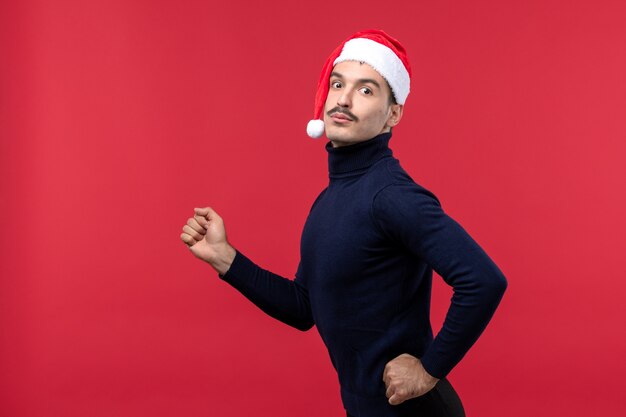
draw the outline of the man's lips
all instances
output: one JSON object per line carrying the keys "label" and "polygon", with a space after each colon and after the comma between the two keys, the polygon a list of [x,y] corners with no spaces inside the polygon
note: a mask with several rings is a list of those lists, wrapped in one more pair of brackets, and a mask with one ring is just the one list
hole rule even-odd
{"label": "man's lips", "polygon": [[347,116],[346,116],[342,114],[336,113],[332,115],[331,118],[337,121],[344,122],[351,121],[351,119]]}
{"label": "man's lips", "polygon": [[335,112],[330,114],[331,119],[336,122],[339,123],[345,123],[353,121],[353,119],[347,115],[340,112]]}

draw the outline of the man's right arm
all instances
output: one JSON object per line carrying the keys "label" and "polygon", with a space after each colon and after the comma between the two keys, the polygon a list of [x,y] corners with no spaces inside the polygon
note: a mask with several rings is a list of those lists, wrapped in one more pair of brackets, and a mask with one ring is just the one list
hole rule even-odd
{"label": "man's right arm", "polygon": [[285,278],[259,267],[241,253],[231,246],[227,239],[223,220],[212,208],[195,208],[194,217],[190,218],[184,228],[180,238],[189,248],[194,255],[208,263],[216,270],[221,278],[235,288],[267,314],[287,324],[304,331],[309,329],[314,325],[307,290],[301,283],[299,269],[294,281]]}

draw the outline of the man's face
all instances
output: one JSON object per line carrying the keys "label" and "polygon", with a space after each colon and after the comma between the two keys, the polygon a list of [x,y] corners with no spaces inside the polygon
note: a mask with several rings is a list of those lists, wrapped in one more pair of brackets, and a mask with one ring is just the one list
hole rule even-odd
{"label": "man's face", "polygon": [[391,127],[398,123],[402,115],[403,106],[391,103],[391,91],[385,79],[368,64],[355,61],[344,61],[335,66],[330,77],[329,92],[325,103],[324,114],[325,132],[334,147],[344,146],[368,140],[381,133],[389,131]]}

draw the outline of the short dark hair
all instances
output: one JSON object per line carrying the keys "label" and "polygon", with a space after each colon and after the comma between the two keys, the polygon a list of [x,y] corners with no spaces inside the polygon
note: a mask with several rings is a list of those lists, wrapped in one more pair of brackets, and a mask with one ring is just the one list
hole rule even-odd
{"label": "short dark hair", "polygon": [[390,89],[389,105],[394,105],[398,104],[396,100],[395,96],[393,92],[390,87],[389,91]]}

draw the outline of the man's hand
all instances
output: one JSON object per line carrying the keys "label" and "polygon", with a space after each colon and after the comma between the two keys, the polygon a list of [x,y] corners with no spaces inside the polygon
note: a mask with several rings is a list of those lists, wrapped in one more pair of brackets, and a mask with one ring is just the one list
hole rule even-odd
{"label": "man's hand", "polygon": [[432,376],[424,369],[420,360],[412,355],[407,354],[403,354],[388,362],[385,367],[383,375],[383,380],[387,389],[386,395],[391,405],[397,405],[409,399],[423,395],[435,387],[439,379]]}
{"label": "man's hand", "polygon": [[189,218],[186,225],[183,228],[181,239],[189,248],[195,256],[207,262],[220,274],[225,274],[231,265],[236,253],[235,249],[228,243],[223,220],[214,210],[209,207],[194,209],[194,217]]}

